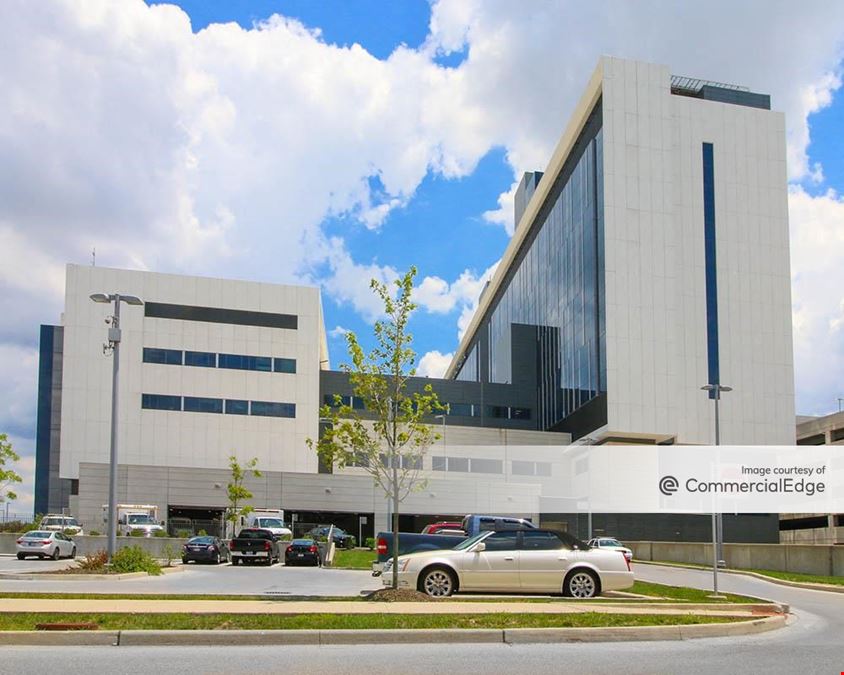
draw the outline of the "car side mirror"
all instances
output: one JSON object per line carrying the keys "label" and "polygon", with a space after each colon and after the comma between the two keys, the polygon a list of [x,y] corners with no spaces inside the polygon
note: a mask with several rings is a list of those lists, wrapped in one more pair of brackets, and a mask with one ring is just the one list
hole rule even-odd
{"label": "car side mirror", "polygon": [[486,547],[485,542],[480,542],[475,546],[474,551],[475,553],[479,553],[485,551]]}

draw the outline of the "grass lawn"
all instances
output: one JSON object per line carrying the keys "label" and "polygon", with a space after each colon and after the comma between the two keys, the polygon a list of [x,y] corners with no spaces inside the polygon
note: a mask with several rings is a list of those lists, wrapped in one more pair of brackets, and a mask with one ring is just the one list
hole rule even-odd
{"label": "grass lawn", "polygon": [[735,617],[723,617],[684,615],[648,615],[592,613],[566,614],[521,614],[393,615],[388,614],[362,615],[337,614],[293,615],[190,614],[186,613],[157,614],[55,613],[1,613],[0,618],[0,631],[34,630],[37,623],[93,623],[105,630],[139,630],[254,629],[262,630],[285,629],[358,629],[492,628],[589,627],[687,625],[705,623],[725,623],[743,620]]}
{"label": "grass lawn", "polygon": [[[844,577],[840,576],[815,575],[762,569],[740,568],[725,568],[721,570],[725,572],[736,571],[742,571],[751,572],[780,579],[797,582],[814,583],[834,585],[844,585]],[[653,563],[698,569],[712,569],[712,565],[703,565],[691,563],[679,563],[667,561],[653,561]]]}
{"label": "grass lawn", "polygon": [[834,576],[816,575],[776,571],[760,569],[749,569],[748,571],[789,581],[844,586],[844,577],[840,576]]}
{"label": "grass lawn", "polygon": [[333,568],[354,569],[371,570],[371,566],[377,556],[377,552],[361,549],[336,549]]}
{"label": "grass lawn", "polygon": [[[625,591],[638,594],[669,599],[673,601],[681,601],[699,603],[715,602],[707,596],[711,595],[711,590],[703,590],[685,587],[680,587],[641,581],[636,581],[633,587]],[[742,603],[759,603],[759,599],[742,595],[730,594],[724,594],[726,599],[717,602]]]}

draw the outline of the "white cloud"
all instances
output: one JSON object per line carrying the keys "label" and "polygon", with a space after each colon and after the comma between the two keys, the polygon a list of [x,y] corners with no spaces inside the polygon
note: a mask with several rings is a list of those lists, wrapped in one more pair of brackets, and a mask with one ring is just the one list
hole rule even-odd
{"label": "white cloud", "polygon": [[444,374],[453,357],[453,353],[443,354],[436,350],[428,352],[421,357],[417,369],[417,375],[426,377],[441,378]]}
{"label": "white cloud", "polygon": [[338,324],[334,329],[330,330],[328,333],[330,337],[335,338],[344,337],[350,330]]}
{"label": "white cloud", "polygon": [[798,405],[800,412],[808,414],[821,414],[836,411],[836,396],[844,396],[844,342],[841,331],[844,320],[844,209],[844,198],[833,191],[814,197],[799,187],[792,187],[789,196],[791,235],[795,375],[799,398]]}

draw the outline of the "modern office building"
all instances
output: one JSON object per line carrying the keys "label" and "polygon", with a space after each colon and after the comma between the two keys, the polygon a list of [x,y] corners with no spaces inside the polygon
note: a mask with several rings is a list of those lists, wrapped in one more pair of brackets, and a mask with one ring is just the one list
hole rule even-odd
{"label": "modern office building", "polygon": [[734,444],[794,444],[794,403],[785,135],[783,114],[771,111],[769,97],[735,86],[671,75],[665,66],[602,57],[545,171],[526,174],[516,193],[516,230],[446,374],[457,380],[534,386],[537,395],[536,414],[539,429],[563,431],[601,443],[616,440],[702,444],[713,442],[713,406],[700,386],[717,383],[732,387],[722,403],[722,442]]}
{"label": "modern office building", "polygon": [[[429,486],[406,502],[408,528],[434,517],[502,509],[586,534],[587,513],[566,513],[551,488],[562,479],[554,449],[572,442],[706,444],[713,442],[714,406],[700,386],[717,383],[732,387],[720,405],[724,444],[791,444],[795,441],[784,119],[764,96],[736,86],[671,76],[666,67],[602,57],[545,171],[526,174],[515,196],[516,231],[443,380],[414,378],[410,390],[431,384],[449,410],[431,423],[441,425],[442,437],[424,460]],[[225,509],[228,456],[257,457],[264,475],[247,481],[256,506],[284,508],[300,522],[333,522],[363,535],[386,526],[386,503],[362,469],[321,467],[305,441],[320,434],[319,406],[340,397],[357,407],[347,375],[329,370],[319,289],[70,266],[62,325],[42,327],[36,481],[36,511],[68,509],[85,521],[100,522],[107,488],[112,361],[101,353],[109,309],[88,299],[92,293],[131,293],[143,299],[144,307],[124,307],[119,426],[118,501],[158,504],[163,517],[214,523]],[[708,537],[709,519],[702,516],[592,514],[594,530],[629,538],[697,540]],[[725,519],[728,541],[777,541],[779,521],[775,515]]]}

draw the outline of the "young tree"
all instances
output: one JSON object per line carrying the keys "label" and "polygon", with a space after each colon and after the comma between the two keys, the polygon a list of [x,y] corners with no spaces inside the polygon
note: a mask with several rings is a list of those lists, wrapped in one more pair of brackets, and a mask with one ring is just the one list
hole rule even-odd
{"label": "young tree", "polygon": [[340,397],[335,397],[335,406],[324,405],[320,411],[321,418],[330,422],[319,441],[308,440],[309,447],[315,448],[324,465],[341,468],[351,465],[363,468],[392,502],[393,562],[393,588],[397,588],[400,505],[411,492],[424,488],[426,481],[422,474],[423,459],[428,447],[440,437],[425,420],[434,412],[443,409],[429,384],[420,392],[407,392],[408,378],[415,374],[415,353],[412,348],[412,336],[407,330],[409,319],[416,306],[411,299],[416,268],[412,267],[406,274],[395,282],[395,297],[387,285],[372,279],[370,286],[383,303],[385,318],[376,322],[374,327],[375,347],[366,355],[353,332],[345,333],[351,364],[340,367],[349,374],[354,397],[364,403],[364,411],[342,403]]}
{"label": "young tree", "polygon": [[244,480],[250,472],[253,477],[261,477],[261,472],[256,468],[258,461],[256,457],[241,465],[236,456],[232,455],[228,458],[231,472],[231,480],[227,485],[227,494],[229,502],[226,519],[234,525],[238,521],[239,517],[247,514],[255,509],[250,505],[240,505],[245,501],[253,498],[253,494],[244,485]]}
{"label": "young tree", "polygon": [[[0,504],[7,500],[11,501],[17,498],[17,494],[10,489],[13,484],[22,482],[22,478],[11,466],[12,463],[20,461],[20,457],[14,451],[11,443],[8,439],[6,434],[0,434]],[[5,468],[8,462],[10,468]]]}

